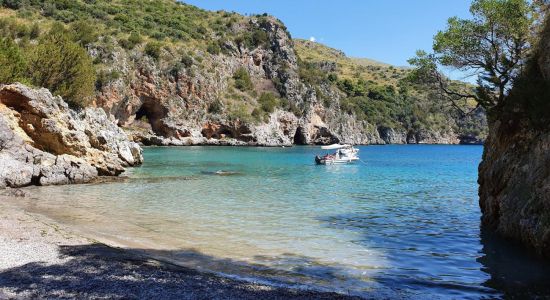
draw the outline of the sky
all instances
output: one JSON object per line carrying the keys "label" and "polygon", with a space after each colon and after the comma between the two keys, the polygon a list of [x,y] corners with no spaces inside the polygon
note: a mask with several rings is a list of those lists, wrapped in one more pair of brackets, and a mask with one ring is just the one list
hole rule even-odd
{"label": "sky", "polygon": [[470,0],[184,0],[183,2],[197,6],[204,9],[233,11],[243,14],[254,14],[266,12],[282,20],[286,25],[294,38],[310,39],[343,51],[349,56],[356,57],[368,58],[398,66],[406,66],[408,59],[414,56],[416,49],[431,50],[434,34],[446,27],[446,22],[449,17],[456,16],[467,18],[469,13]]}

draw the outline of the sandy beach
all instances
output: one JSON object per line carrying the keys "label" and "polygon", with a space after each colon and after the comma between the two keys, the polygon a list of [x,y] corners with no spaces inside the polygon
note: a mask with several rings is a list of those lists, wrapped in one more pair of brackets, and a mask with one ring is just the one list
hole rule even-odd
{"label": "sandy beach", "polygon": [[346,299],[351,297],[338,294],[291,289],[235,280],[192,270],[154,259],[147,256],[97,242],[53,221],[44,216],[27,212],[6,202],[6,197],[0,195],[0,299],[58,298],[103,299],[254,299]]}

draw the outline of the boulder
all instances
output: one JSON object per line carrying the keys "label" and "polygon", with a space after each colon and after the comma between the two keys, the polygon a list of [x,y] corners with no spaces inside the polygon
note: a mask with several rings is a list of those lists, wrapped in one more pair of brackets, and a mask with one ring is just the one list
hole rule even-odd
{"label": "boulder", "polygon": [[0,187],[18,187],[33,184],[45,185],[89,182],[99,175],[119,175],[128,167],[138,165],[142,162],[142,150],[136,143],[129,141],[125,133],[109,119],[102,109],[88,108],[81,111],[72,110],[60,97],[55,97],[46,89],[33,89],[21,84],[0,86]]}

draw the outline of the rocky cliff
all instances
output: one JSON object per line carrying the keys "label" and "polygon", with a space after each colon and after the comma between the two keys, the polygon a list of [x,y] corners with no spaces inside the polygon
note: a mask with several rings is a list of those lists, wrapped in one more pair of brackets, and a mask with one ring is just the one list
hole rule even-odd
{"label": "rocky cliff", "polygon": [[[144,1],[108,0],[76,1],[0,1],[0,35],[12,39],[23,61],[46,36],[66,30],[65,38],[77,44],[93,58],[93,65],[85,70],[86,93],[93,90],[92,81],[96,74],[94,106],[101,108],[132,136],[133,141],[157,145],[223,144],[276,146],[298,144],[322,144],[339,142],[361,144],[419,143],[441,143],[448,144],[482,142],[485,128],[483,112],[466,122],[449,110],[437,94],[429,94],[424,87],[407,83],[408,70],[363,59],[348,59],[343,52],[314,43],[294,40],[282,22],[267,14],[250,16],[220,11],[207,11],[173,0]],[[6,82],[30,72],[6,78]]]}
{"label": "rocky cliff", "polygon": [[141,148],[135,143],[129,141],[125,133],[110,120],[102,109],[88,108],[78,112],[71,110],[60,97],[55,97],[46,89],[32,89],[20,84],[1,86],[0,91],[0,187],[19,187],[33,184],[44,185],[90,182],[99,175],[119,175],[127,167],[137,165],[142,162]]}
{"label": "rocky cliff", "polygon": [[[173,49],[163,49],[159,59],[150,58],[140,47],[126,52],[120,45],[110,45],[108,51],[102,41],[90,48],[89,53],[107,67],[104,72],[118,74],[118,78],[102,85],[98,92],[96,106],[104,109],[115,117],[119,125],[127,130],[134,140],[149,145],[250,145],[273,146],[300,144],[352,143],[357,144],[391,144],[424,143],[436,144],[481,143],[482,139],[461,140],[460,135],[452,126],[411,130],[400,126],[384,126],[368,120],[358,120],[356,115],[341,109],[341,101],[346,95],[333,84],[326,82],[312,84],[305,82],[300,76],[301,69],[294,42],[280,21],[268,16],[244,18],[229,29],[231,36],[239,36],[245,32],[259,31],[266,34],[266,43],[255,48],[228,39],[221,42],[222,52],[213,54],[203,50],[194,50],[192,57],[187,56],[184,63],[174,57]],[[265,116],[253,117],[260,104],[258,99],[260,95],[266,93],[272,94],[289,104],[277,106]],[[243,92],[235,88],[234,74],[243,67],[250,76],[253,87],[250,91]]]}
{"label": "rocky cliff", "polygon": [[543,256],[550,257],[550,20],[547,20],[542,40],[525,73],[516,83],[508,99],[490,115],[490,132],[486,143],[482,162],[479,168],[479,185],[480,205],[483,213],[482,224],[504,236],[517,240],[530,247]]}

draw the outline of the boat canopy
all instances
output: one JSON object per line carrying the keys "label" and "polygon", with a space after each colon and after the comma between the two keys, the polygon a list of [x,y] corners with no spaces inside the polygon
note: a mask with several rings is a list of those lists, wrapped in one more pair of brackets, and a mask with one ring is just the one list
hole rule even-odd
{"label": "boat canopy", "polygon": [[331,145],[325,146],[320,147],[325,150],[333,150],[337,149],[348,148],[352,146],[350,145],[346,145],[335,144]]}

